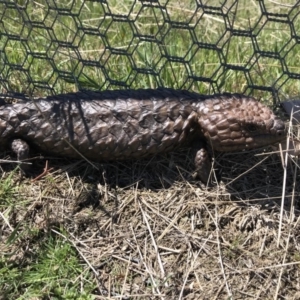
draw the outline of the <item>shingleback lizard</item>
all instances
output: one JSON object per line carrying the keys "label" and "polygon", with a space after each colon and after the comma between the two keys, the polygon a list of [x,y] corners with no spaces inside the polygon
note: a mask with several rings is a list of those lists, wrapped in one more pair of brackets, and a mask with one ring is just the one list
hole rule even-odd
{"label": "shingleback lizard", "polygon": [[[73,158],[85,158],[95,161],[108,161],[126,159],[139,158],[173,150],[185,144],[189,145],[196,144],[198,148],[195,157],[195,169],[200,180],[207,182],[211,167],[210,156],[207,151],[207,146],[216,151],[234,151],[261,147],[279,142],[285,137],[285,124],[266,106],[250,97],[237,94],[202,95],[188,91],[160,88],[154,89],[105,91],[101,92],[90,91],[64,94],[11,104],[0,102],[0,150],[11,148],[19,160],[27,159],[29,152],[29,146],[48,154]],[[198,141],[202,142],[200,147]]]}

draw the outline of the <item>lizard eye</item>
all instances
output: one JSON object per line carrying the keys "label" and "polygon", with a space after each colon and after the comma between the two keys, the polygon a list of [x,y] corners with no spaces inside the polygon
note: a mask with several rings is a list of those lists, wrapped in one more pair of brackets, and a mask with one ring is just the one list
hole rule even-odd
{"label": "lizard eye", "polygon": [[246,130],[250,132],[254,132],[258,130],[256,129],[258,129],[256,125],[252,124],[248,124],[246,127]]}

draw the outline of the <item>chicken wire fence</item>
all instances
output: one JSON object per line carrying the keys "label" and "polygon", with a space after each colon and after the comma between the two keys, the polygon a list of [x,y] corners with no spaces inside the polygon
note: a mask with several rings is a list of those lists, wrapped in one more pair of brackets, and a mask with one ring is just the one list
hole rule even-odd
{"label": "chicken wire fence", "polygon": [[32,97],[88,89],[152,88],[161,86],[193,90],[200,93],[237,92],[275,100],[288,96],[298,94],[300,74],[300,10],[299,1],[254,1],[243,0],[227,1],[215,0],[205,1],[143,0],[135,1],[131,0],[117,1],[61,0],[57,1],[47,0],[30,1],[23,0],[7,1],[0,1],[0,95],[17,97],[23,93]]}

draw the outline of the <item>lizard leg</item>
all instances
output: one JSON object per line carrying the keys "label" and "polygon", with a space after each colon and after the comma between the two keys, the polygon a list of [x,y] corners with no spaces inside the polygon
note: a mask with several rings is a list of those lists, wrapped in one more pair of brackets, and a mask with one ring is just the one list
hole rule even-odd
{"label": "lizard leg", "polygon": [[30,166],[20,162],[23,160],[27,159],[29,156],[29,145],[24,140],[20,139],[16,139],[11,142],[11,147],[12,151],[16,154],[17,158],[17,159],[20,163],[20,167],[23,172],[29,171],[28,170]]}
{"label": "lizard leg", "polygon": [[210,152],[208,151],[204,142],[200,140],[198,140],[192,144],[192,148],[194,149],[194,155],[195,175],[192,177],[200,179],[203,183],[211,185],[215,182],[219,182],[221,178],[221,172],[219,171],[215,171],[212,166],[212,162]]}
{"label": "lizard leg", "polygon": [[210,181],[213,174],[211,173],[212,169],[211,158],[208,152],[205,148],[202,148],[196,152],[194,161],[196,174],[195,173],[195,177],[199,178],[202,182],[207,183]]}

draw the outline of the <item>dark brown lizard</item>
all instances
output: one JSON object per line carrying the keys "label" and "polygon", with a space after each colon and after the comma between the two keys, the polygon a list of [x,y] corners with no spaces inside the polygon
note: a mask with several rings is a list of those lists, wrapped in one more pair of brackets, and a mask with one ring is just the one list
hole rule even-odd
{"label": "dark brown lizard", "polygon": [[95,161],[109,161],[139,158],[173,150],[185,144],[192,144],[196,141],[203,141],[202,146],[198,148],[195,158],[195,166],[198,176],[203,182],[207,182],[211,167],[210,157],[206,149],[206,145],[217,151],[234,151],[261,147],[279,142],[285,137],[285,124],[266,106],[250,97],[237,94],[202,95],[188,91],[160,88],[158,89],[106,91],[101,92],[89,91],[65,94],[12,104],[3,103],[0,107],[0,148],[4,149],[10,147],[16,153],[19,160],[27,159],[29,152],[29,145],[42,152],[54,155],[73,158],[85,158]]}

